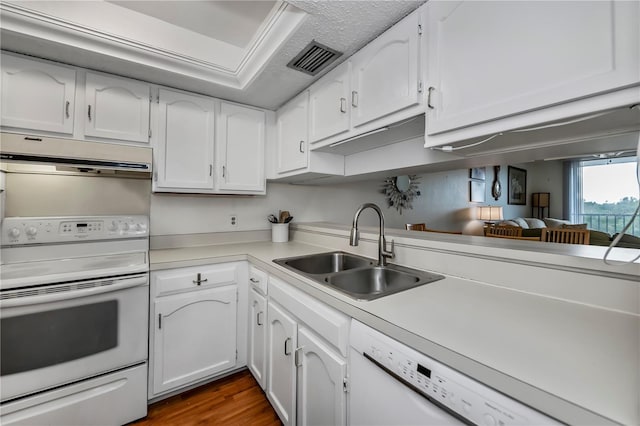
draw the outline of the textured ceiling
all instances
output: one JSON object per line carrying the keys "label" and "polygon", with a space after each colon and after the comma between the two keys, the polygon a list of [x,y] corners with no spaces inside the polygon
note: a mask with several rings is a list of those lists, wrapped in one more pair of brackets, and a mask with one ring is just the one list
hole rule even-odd
{"label": "textured ceiling", "polygon": [[[280,106],[314,81],[354,53],[398,21],[421,5],[425,1],[319,1],[291,0],[289,3],[309,13],[309,17],[283,46],[278,53],[240,98],[246,103],[272,108]],[[286,68],[286,64],[313,39],[327,46],[344,53],[337,61],[319,75],[314,77]]]}
{"label": "textured ceiling", "polygon": [[[424,0],[379,1],[375,0],[357,1],[326,1],[292,0],[288,2],[310,14],[265,66],[251,84],[242,91],[200,80],[193,80],[173,74],[163,69],[147,67],[133,62],[111,57],[105,57],[98,52],[86,51],[79,52],[72,47],[59,45],[47,39],[35,39],[22,34],[2,31],[1,38],[2,48],[13,51],[129,77],[274,110],[283,104],[337,65],[422,4]],[[335,63],[315,77],[287,68],[286,64],[313,39],[327,46],[344,53]]]}

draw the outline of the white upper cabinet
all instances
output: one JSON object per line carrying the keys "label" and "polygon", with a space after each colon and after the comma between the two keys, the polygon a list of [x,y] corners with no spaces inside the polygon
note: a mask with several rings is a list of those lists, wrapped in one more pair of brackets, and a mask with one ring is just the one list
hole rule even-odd
{"label": "white upper cabinet", "polygon": [[306,91],[288,103],[277,112],[277,121],[276,168],[278,173],[283,173],[306,168],[308,164],[308,102],[309,92]]}
{"label": "white upper cabinet", "polygon": [[0,90],[1,96],[1,109],[0,126],[7,127],[72,135],[74,127],[74,104],[76,77],[76,70],[69,68],[10,55],[2,54],[1,59],[2,78]]}
{"label": "white upper cabinet", "polygon": [[86,76],[85,96],[86,102],[85,109],[85,135],[95,137],[127,141],[148,143],[149,139],[150,86],[142,82],[96,74],[88,72]]}
{"label": "white upper cabinet", "polygon": [[260,192],[265,190],[264,152],[265,140],[265,126],[266,120],[264,111],[229,103],[222,102],[219,116],[216,145],[217,149],[217,189],[226,190]]}
{"label": "white upper cabinet", "polygon": [[214,179],[213,174],[215,101],[210,98],[160,88],[159,94],[158,117],[158,133],[156,150],[154,191],[167,191],[198,192],[198,190],[213,190]]}
{"label": "white upper cabinet", "polygon": [[429,1],[427,5],[428,55],[430,106],[428,116],[427,135],[435,134],[550,106],[630,86],[640,82],[639,2],[609,1],[566,1],[558,2],[522,1],[503,2],[449,1]]}
{"label": "white upper cabinet", "polygon": [[358,52],[352,58],[352,92],[351,97],[352,113],[351,117],[353,126],[359,126],[393,113],[420,103],[421,95],[419,85],[419,64],[420,14],[415,12],[408,16]]}
{"label": "white upper cabinet", "polygon": [[350,70],[350,62],[345,62],[329,73],[310,88],[309,93],[309,139],[311,143],[345,132],[349,130],[351,109]]}

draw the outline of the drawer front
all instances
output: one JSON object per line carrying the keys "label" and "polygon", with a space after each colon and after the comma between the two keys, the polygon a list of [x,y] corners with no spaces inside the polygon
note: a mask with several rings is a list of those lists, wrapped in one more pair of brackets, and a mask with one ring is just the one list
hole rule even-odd
{"label": "drawer front", "polygon": [[337,348],[343,356],[347,356],[348,336],[350,321],[349,317],[279,279],[271,276],[269,282],[270,299],[277,301],[277,302],[310,328],[316,333]]}
{"label": "drawer front", "polygon": [[242,264],[235,262],[220,264],[176,269],[172,270],[152,272],[152,297],[157,297],[180,292],[191,291],[215,287],[237,283],[238,279],[238,270]]}
{"label": "drawer front", "polygon": [[260,293],[263,295],[268,295],[268,277],[267,273],[259,269],[252,265],[249,265],[249,281],[252,287],[256,289]]}

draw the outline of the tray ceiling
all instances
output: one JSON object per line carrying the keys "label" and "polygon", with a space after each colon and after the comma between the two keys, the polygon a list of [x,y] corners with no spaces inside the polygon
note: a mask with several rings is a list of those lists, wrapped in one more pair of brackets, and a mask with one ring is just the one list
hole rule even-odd
{"label": "tray ceiling", "polygon": [[[314,1],[308,0],[270,1],[4,1],[0,2],[0,42],[3,49],[125,76],[274,110],[423,3],[423,0],[389,1]],[[312,39],[344,53],[341,59],[315,77],[286,68],[286,64]]]}

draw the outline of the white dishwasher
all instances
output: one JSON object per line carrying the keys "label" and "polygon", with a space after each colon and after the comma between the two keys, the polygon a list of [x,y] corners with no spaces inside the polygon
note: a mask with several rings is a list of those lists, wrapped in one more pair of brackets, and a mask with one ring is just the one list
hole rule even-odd
{"label": "white dishwasher", "polygon": [[469,378],[357,321],[352,319],[351,329],[349,415],[349,425],[377,425],[453,425],[468,424],[506,426],[511,425],[547,425],[560,424],[555,420]]}

